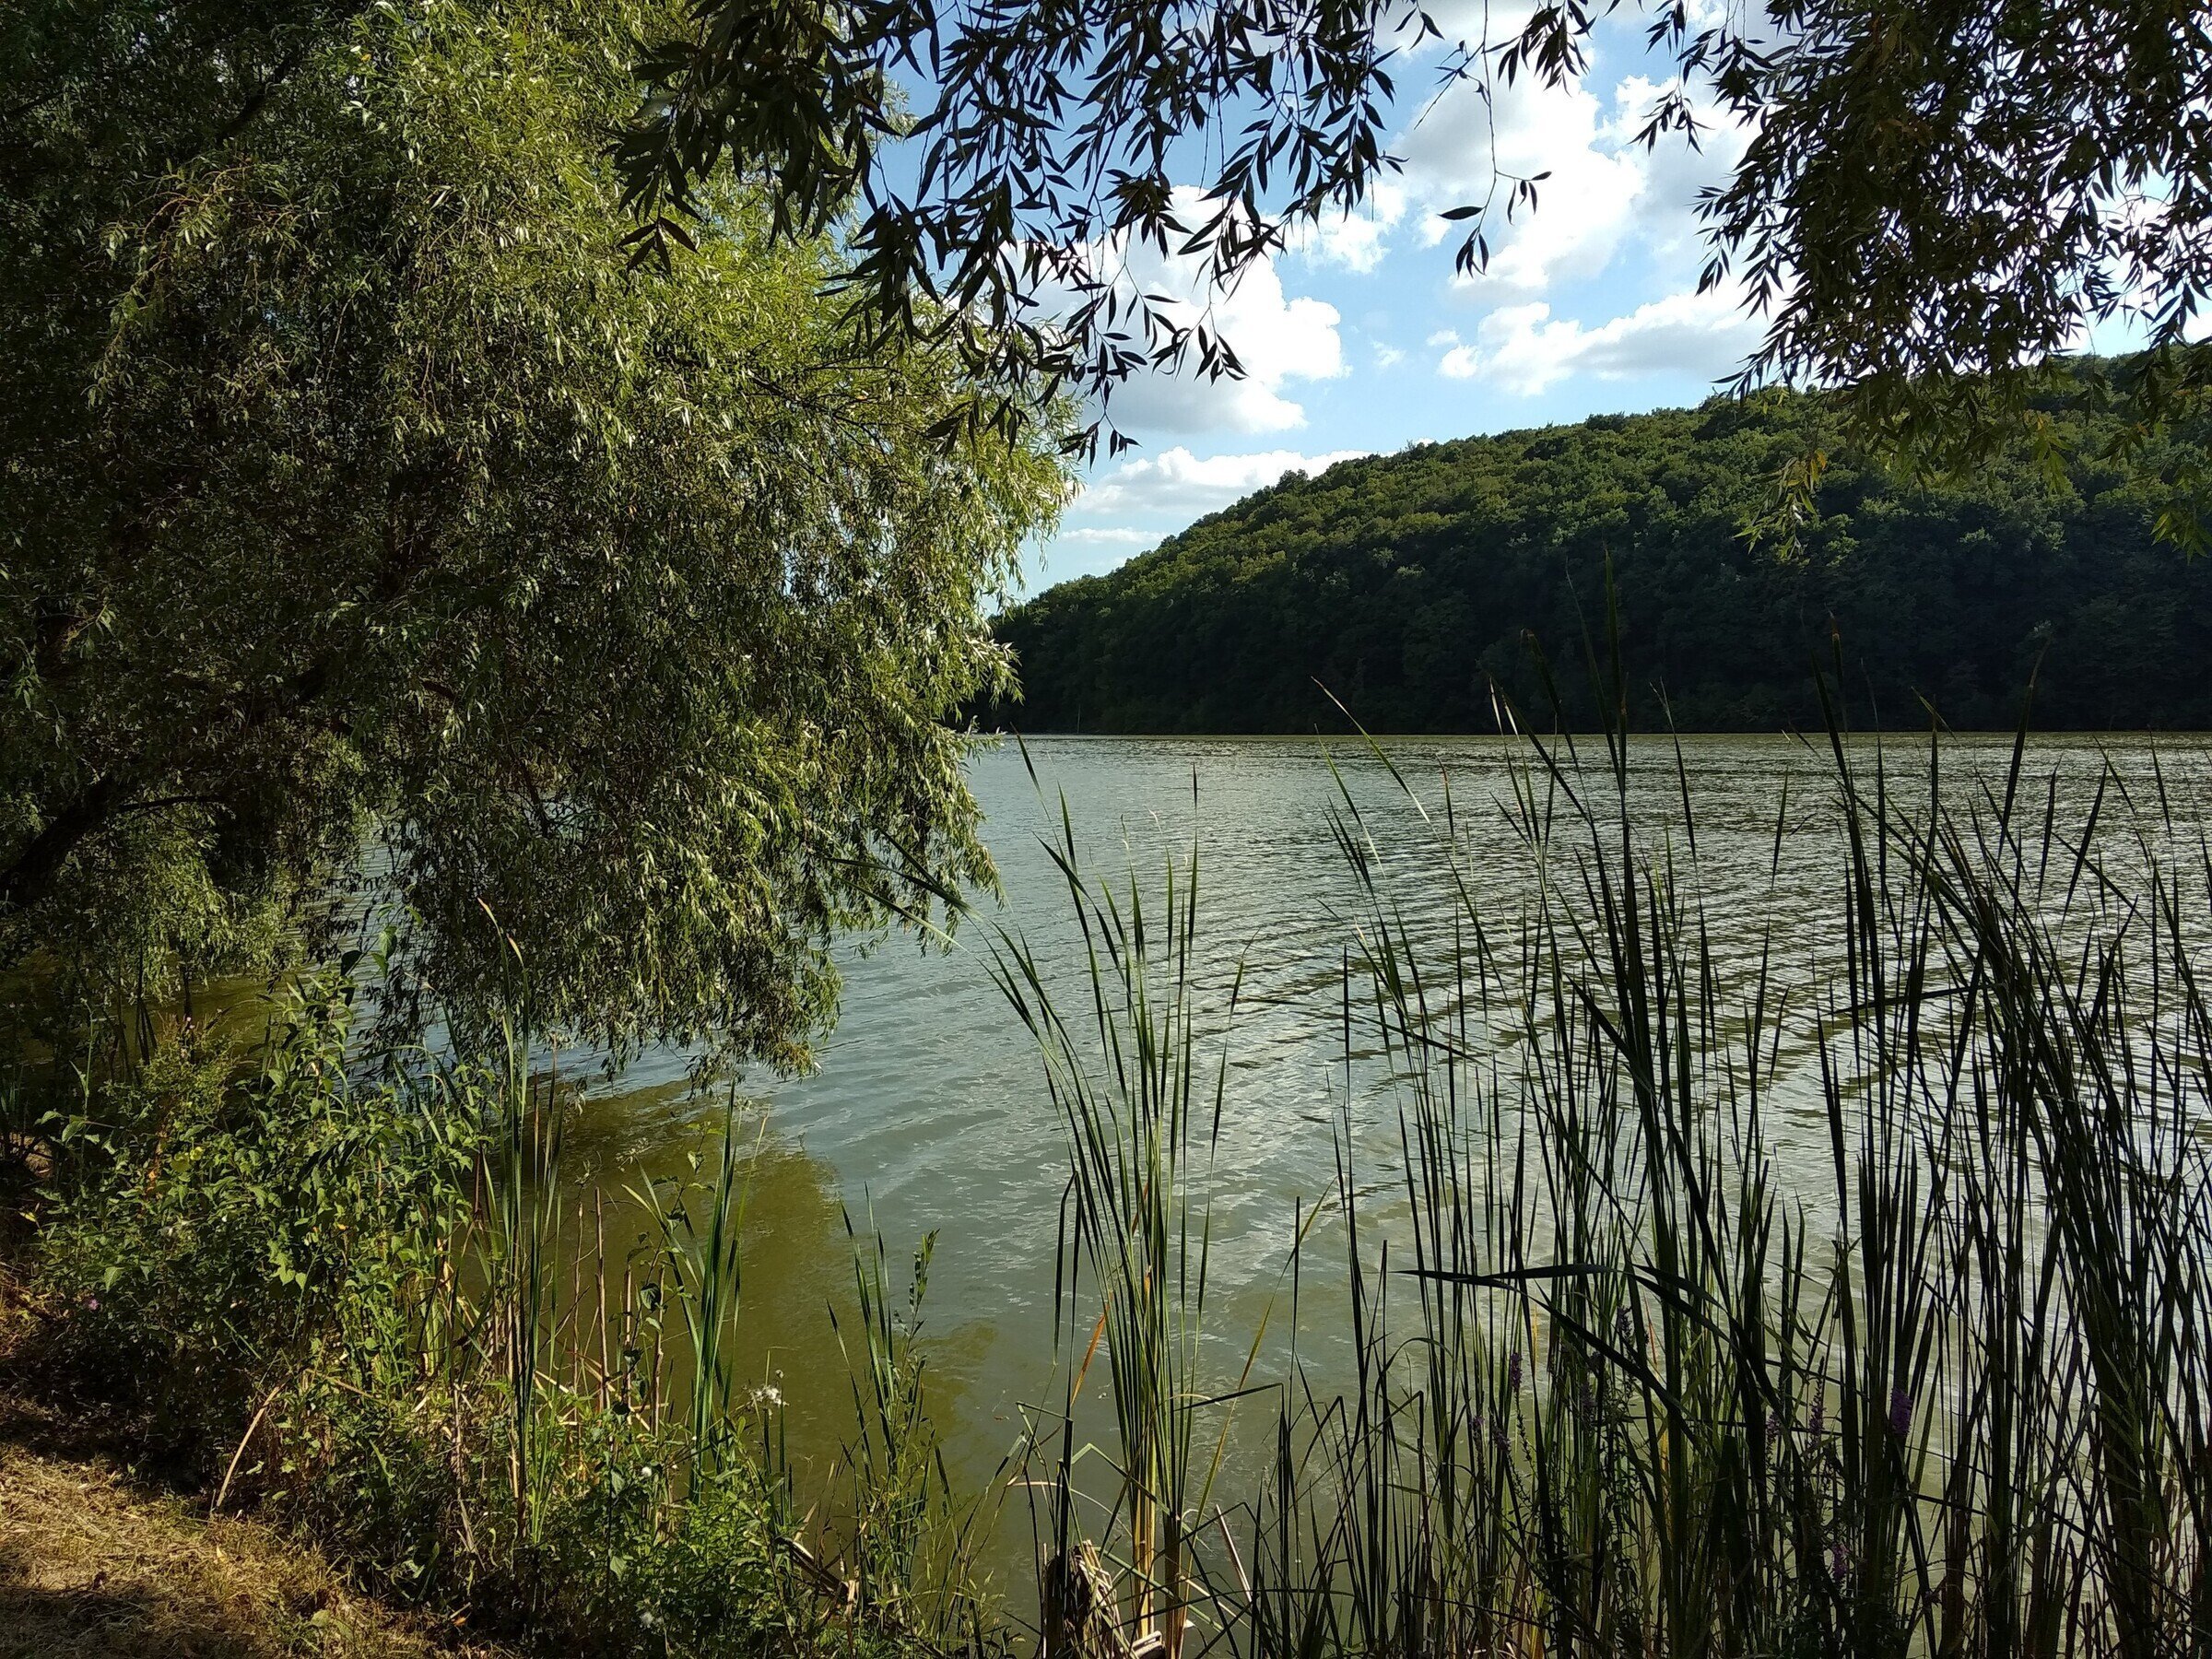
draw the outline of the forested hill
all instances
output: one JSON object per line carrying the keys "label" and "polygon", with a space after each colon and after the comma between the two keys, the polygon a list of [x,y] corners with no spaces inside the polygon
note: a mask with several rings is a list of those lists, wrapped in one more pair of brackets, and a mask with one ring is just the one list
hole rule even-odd
{"label": "forested hill", "polygon": [[1283,479],[1107,575],[1064,582],[1000,618],[999,633],[1018,653],[1024,701],[985,711],[985,722],[1032,731],[1239,733],[1344,729],[1324,686],[1372,731],[1493,731],[1492,679],[1546,726],[1552,710],[1526,640],[1540,641],[1574,723],[1591,716],[1582,641],[1603,626],[1605,559],[1613,559],[1639,722],[1663,721],[1660,688],[1680,729],[1771,729],[1818,722],[1811,665],[1841,647],[1855,724],[1924,725],[1924,697],[1954,729],[2011,726],[2030,666],[2047,643],[2034,711],[2041,727],[2212,727],[2212,562],[2153,540],[2159,485],[2126,480],[2091,418],[2061,413],[2069,482],[2058,488],[2023,454],[1992,465],[1971,486],[1922,489],[1838,458],[1818,486],[1815,515],[1791,551],[1745,539],[1745,523],[1773,505],[1776,470],[1804,451],[1823,418],[1813,398],[1772,397],[1423,446]]}

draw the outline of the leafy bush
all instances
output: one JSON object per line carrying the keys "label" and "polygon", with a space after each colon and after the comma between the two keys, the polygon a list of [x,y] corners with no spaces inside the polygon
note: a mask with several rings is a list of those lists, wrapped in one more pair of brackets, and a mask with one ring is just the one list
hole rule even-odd
{"label": "leafy bush", "polygon": [[324,978],[295,990],[275,1012],[268,1041],[252,1065],[183,1027],[132,1074],[92,1088],[57,1136],[65,1171],[41,1239],[39,1273],[51,1304],[65,1310],[53,1354],[77,1382],[148,1411],[155,1445],[195,1477],[220,1477],[213,1462],[271,1385],[323,1371],[341,1347],[354,1370],[392,1363],[391,1348],[446,1261],[452,1219],[465,1204],[484,1131],[476,1080],[459,1072],[387,1086],[359,1083],[346,1068],[351,998],[343,979]]}
{"label": "leafy bush", "polygon": [[[569,1653],[721,1655],[982,1647],[997,1640],[968,1579],[971,1534],[946,1486],[912,1343],[927,1252],[901,1316],[886,1297],[881,1247],[859,1263],[865,1353],[854,1358],[861,1464],[837,1541],[800,1542],[806,1526],[775,1449],[773,1403],[733,1393],[724,1359],[738,1308],[736,1248],[744,1185],[735,1115],[724,1124],[719,1176],[703,1193],[655,1194],[662,1236],[638,1258],[594,1257],[577,1227],[559,1164],[559,1100],[531,1084],[519,1041],[495,1065],[368,1063],[357,1051],[351,983],[342,973],[307,983],[283,1000],[250,1058],[180,1029],[127,1077],[89,1088],[54,1137],[59,1152],[37,1242],[37,1275],[50,1317],[48,1382],[131,1411],[145,1447],[221,1504],[253,1502],[300,1527],[378,1591],[446,1606]],[[586,1281],[611,1324],[601,1332],[576,1299]]]}

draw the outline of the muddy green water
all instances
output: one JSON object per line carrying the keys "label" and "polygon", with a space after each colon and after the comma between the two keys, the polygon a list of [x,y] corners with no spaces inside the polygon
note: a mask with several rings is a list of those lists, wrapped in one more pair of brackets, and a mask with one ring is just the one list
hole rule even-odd
{"label": "muddy green water", "polygon": [[[1282,1335],[1282,1275],[1297,1215],[1335,1182],[1334,1126],[1347,1105],[1340,1032],[1340,970],[1359,903],[1329,826],[1342,777],[1415,928],[1447,931],[1452,904],[1438,854],[1445,779],[1477,907],[1500,918],[1517,915],[1530,894],[1530,865],[1503,819],[1509,766],[1526,753],[1492,739],[1404,741],[1385,748],[1430,816],[1408,803],[1382,760],[1353,744],[1267,740],[1050,739],[1017,749],[979,747],[970,770],[1006,890],[940,954],[897,935],[850,957],[841,1019],[812,1077],[742,1084],[758,1142],[745,1266],[746,1365],[787,1401],[794,1453],[815,1461],[834,1451],[851,1420],[851,1395],[827,1310],[850,1300],[852,1262],[842,1214],[883,1231],[897,1261],[927,1231],[938,1236],[925,1315],[936,1413],[960,1480],[985,1482],[1022,1435],[1024,1404],[1053,1399],[1053,1251],[1065,1177],[1062,1135],[1030,1040],[991,979],[989,945],[995,928],[1020,934],[1074,998],[1085,985],[1066,892],[1041,843],[1057,833],[1063,795],[1088,869],[1159,893],[1171,860],[1199,859],[1206,984],[1218,1004],[1240,958],[1245,973],[1212,1188],[1215,1243],[1207,1326],[1230,1369],[1271,1303]],[[1833,765],[1824,744],[1736,736],[1684,739],[1683,759],[1697,830],[1696,878],[1723,964],[1748,979],[1770,938],[1782,973],[1809,975],[1841,937]],[[652,1053],[592,1098],[570,1144],[579,1178],[623,1180],[677,1172],[722,1116],[720,1103],[686,1091],[687,1054]],[[2029,761],[2039,810],[2053,777],[2058,823],[2077,820],[2108,759],[2136,807],[2164,809],[2185,836],[2212,822],[2212,739],[2041,739]],[[1783,1044],[1780,1156],[1823,1182],[1827,1143],[1808,1049]],[[1680,784],[1666,740],[1641,740],[1630,789],[1639,818],[1687,859]],[[1364,1180],[1381,1189],[1393,1178],[1397,1118],[1387,1088],[1354,1077],[1348,1107]],[[1946,743],[1947,794],[1963,802],[2003,772],[2010,740],[1971,737]],[[1339,1339],[1325,1290],[1309,1288],[1300,1343],[1310,1356]],[[1884,750],[1892,777],[1925,791],[1926,744],[1892,740]]]}

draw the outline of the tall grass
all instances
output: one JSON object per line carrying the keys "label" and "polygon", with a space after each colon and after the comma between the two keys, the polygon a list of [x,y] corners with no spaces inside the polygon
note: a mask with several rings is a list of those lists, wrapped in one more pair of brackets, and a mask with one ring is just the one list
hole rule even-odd
{"label": "tall grass", "polygon": [[[1041,1046],[1048,1091],[1068,1133],[1072,1168],[1056,1296],[1055,1338],[1065,1343],[1066,1389],[1059,1427],[1060,1464],[1050,1478],[1052,1542],[1041,1598],[1048,1653],[1099,1639],[1157,1646],[1170,1659],[1182,1653],[1192,1595],[1192,1528],[1217,1458],[1201,1466],[1194,1456],[1202,1413],[1219,1403],[1201,1392],[1200,1356],[1212,1235],[1205,1177],[1218,1141],[1227,1074],[1225,1049],[1208,1075],[1201,1061],[1193,952],[1197,925],[1198,859],[1169,871],[1164,905],[1148,912],[1140,887],[1094,887],[1079,869],[1074,828],[1063,806],[1063,841],[1049,847],[1081,928],[1089,1006],[1072,1022],[1062,1017],[1047,971],[1018,936],[1002,935],[996,967],[1002,990]],[[1102,1341],[1118,1441],[1117,1476],[1095,1539],[1082,1535],[1074,1468],[1077,1399]],[[1087,1276],[1099,1303],[1095,1323],[1087,1323],[1080,1286]]]}
{"label": "tall grass", "polygon": [[855,1320],[850,1328],[832,1312],[852,1387],[853,1431],[841,1458],[843,1532],[836,1540],[846,1602],[856,1614],[915,1634],[935,1650],[982,1653],[1006,1647],[1012,1636],[996,1601],[978,1592],[987,1581],[985,1559],[1004,1490],[995,1479],[978,1491],[962,1491],[954,1484],[928,1403],[926,1354],[922,1340],[924,1304],[936,1234],[927,1234],[914,1252],[904,1293],[895,1292],[884,1237],[872,1227],[862,1235],[847,1215],[847,1230],[854,1247]]}
{"label": "tall grass", "polygon": [[[1048,1647],[1177,1647],[1187,1628],[1236,1654],[2165,1654],[2212,1649],[2212,1357],[2206,1351],[2212,1031],[2196,968],[2212,924],[2212,852],[2183,838],[2162,791],[2134,801],[2107,769],[2077,823],[2030,776],[2025,732],[1994,774],[1953,776],[1949,746],[1825,742],[1836,872],[1830,929],[1722,949],[1708,892],[1740,889],[1742,872],[1708,869],[1678,752],[1669,812],[1621,730],[1581,743],[1528,739],[1500,808],[1532,878],[1524,908],[1486,912],[1467,862],[1490,853],[1445,790],[1429,873],[1452,896],[1450,926],[1410,925],[1358,793],[1344,789],[1335,826],[1360,911],[1340,1013],[1348,1079],[1336,1201],[1353,1359],[1347,1376],[1296,1364],[1279,1386],[1272,1457],[1237,1470],[1235,1506],[1191,1476],[1190,1427],[1208,1394],[1245,1380],[1205,1375],[1194,1350],[1210,1230],[1188,1197],[1191,1135],[1194,895],[1186,871],[1170,937],[1150,939],[1135,900],[1105,900],[1063,865],[1090,947],[1088,1022],[1079,1034],[1054,1012],[1043,971],[1015,953],[1006,987],[1044,1047],[1047,1084],[1071,1131],[1069,1258],[1089,1275],[1113,1388],[1122,1500],[1089,1535],[1054,1537],[1044,1588]],[[1361,1178],[1349,1096],[1371,1080],[1398,1103],[1398,1179],[1380,1196]],[[1088,1544],[1119,1594],[1115,1620],[1077,1629],[1062,1588]],[[1827,1154],[1782,1167],[1776,1135],[1812,1130]],[[1777,883],[1790,846],[1779,818],[1765,877]],[[1300,1231],[1300,1281],[1326,1269]]]}

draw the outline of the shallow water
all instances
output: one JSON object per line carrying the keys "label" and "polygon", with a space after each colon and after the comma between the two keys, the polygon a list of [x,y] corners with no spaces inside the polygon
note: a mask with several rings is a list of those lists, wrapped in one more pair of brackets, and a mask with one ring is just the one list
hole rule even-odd
{"label": "shallow water", "polygon": [[[1534,893],[1531,855],[1507,825],[1512,771],[1528,751],[1500,739],[1418,740],[1362,747],[1293,740],[1058,738],[977,749],[969,771],[1005,886],[941,952],[900,935],[851,953],[841,1019],[811,1077],[742,1082],[756,1152],[745,1272],[747,1370],[788,1402],[794,1451],[806,1459],[834,1451],[851,1423],[851,1395],[828,1308],[850,1303],[852,1270],[843,1214],[884,1232],[897,1264],[927,1231],[938,1235],[925,1312],[935,1402],[957,1478],[984,1482],[1021,1436],[1024,1406],[1053,1398],[1053,1245],[1066,1176],[1062,1135],[1032,1043],[991,977],[993,940],[1002,932],[1023,939],[1072,1000],[1088,987],[1065,885],[1044,849],[1067,814],[1087,871],[1159,900],[1170,868],[1197,859],[1206,992],[1218,1014],[1242,967],[1212,1194],[1214,1248],[1207,1322],[1224,1372],[1232,1374],[1264,1314],[1284,1334],[1284,1270],[1298,1216],[1335,1188],[1337,1124],[1347,1112],[1359,1168],[1386,1183],[1394,1165],[1396,1112],[1386,1086],[1344,1065],[1342,968],[1360,918],[1360,893],[1335,841],[1331,811],[1349,800],[1413,931],[1447,948],[1456,907],[1441,847],[1457,844],[1477,915],[1510,926]],[[1766,959],[1782,980],[1803,984],[1828,965],[1842,935],[1834,761],[1825,743],[1727,735],[1672,741],[1640,739],[1629,783],[1632,814],[1699,902],[1723,971],[1747,987]],[[2060,830],[2080,822],[2106,762],[2119,784],[2102,809],[2106,844],[2151,814],[2190,839],[2212,822],[2212,739],[2039,739],[2022,785],[2039,830],[2046,802]],[[688,1055],[661,1052],[595,1094],[570,1145],[574,1169],[602,1180],[678,1173],[722,1121],[721,1100],[687,1092]],[[1807,1042],[1783,1048],[1776,1141],[1783,1168],[1824,1183],[1828,1143]],[[1962,810],[2003,789],[2009,738],[1947,739],[1942,771],[1945,798]],[[1926,742],[1891,740],[1878,763],[1900,794],[1929,789]],[[1325,1290],[1309,1290],[1299,1341],[1308,1356],[1339,1339]],[[1603,746],[1583,745],[1583,785],[1603,794]],[[1870,780],[1877,756],[1862,745],[1853,763]]]}

